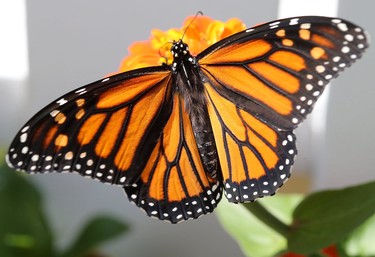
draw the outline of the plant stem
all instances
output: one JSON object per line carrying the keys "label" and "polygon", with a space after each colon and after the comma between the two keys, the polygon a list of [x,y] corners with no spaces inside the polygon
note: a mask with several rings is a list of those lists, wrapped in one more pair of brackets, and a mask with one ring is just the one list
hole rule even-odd
{"label": "plant stem", "polygon": [[280,234],[286,238],[287,238],[289,231],[289,226],[287,225],[277,218],[258,202],[256,202],[258,201],[247,204],[243,204],[250,212],[260,220]]}

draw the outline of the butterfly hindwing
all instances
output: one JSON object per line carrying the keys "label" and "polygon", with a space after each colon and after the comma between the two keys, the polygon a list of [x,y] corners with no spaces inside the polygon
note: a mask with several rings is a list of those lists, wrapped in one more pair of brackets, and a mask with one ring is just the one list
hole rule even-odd
{"label": "butterfly hindwing", "polygon": [[228,200],[232,202],[248,202],[267,195],[273,195],[276,191],[290,175],[290,170],[297,152],[293,131],[287,131],[279,130],[258,119],[252,114],[238,107],[232,102],[220,96],[211,85],[206,85],[208,102],[208,109],[218,152],[223,178],[223,183]]}
{"label": "butterfly hindwing", "polygon": [[216,178],[214,179],[207,175],[204,169],[195,139],[190,119],[185,109],[185,105],[182,98],[175,94],[173,101],[173,106],[171,114],[153,151],[140,178],[137,182],[130,186],[124,187],[130,200],[140,207],[144,209],[148,215],[175,223],[190,218],[196,218],[203,214],[212,212],[221,198],[222,189],[221,182]]}
{"label": "butterfly hindwing", "polygon": [[125,73],[100,80],[67,94],[46,107],[32,118],[20,131],[11,144],[7,159],[9,164],[17,169],[30,173],[47,172],[77,172],[84,176],[94,178],[107,183],[123,185],[130,184],[137,180],[170,114],[171,95],[170,88],[170,72],[162,68],[149,68],[133,72]]}

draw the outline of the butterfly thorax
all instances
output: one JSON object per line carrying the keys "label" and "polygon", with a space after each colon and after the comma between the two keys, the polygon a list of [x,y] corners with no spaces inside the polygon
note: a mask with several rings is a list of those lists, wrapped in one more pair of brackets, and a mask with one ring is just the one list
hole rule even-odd
{"label": "butterfly thorax", "polygon": [[195,57],[190,54],[188,47],[188,45],[181,40],[173,43],[171,50],[174,59],[171,67],[173,75],[175,78],[175,86],[174,90],[181,96],[181,100],[184,102],[185,108],[189,115],[199,151],[206,171],[212,177],[216,177],[218,170],[218,158],[213,133],[208,114],[207,107],[207,101],[205,95],[204,87],[200,73],[200,69],[196,61]]}
{"label": "butterfly thorax", "polygon": [[171,51],[173,57],[172,70],[174,72],[176,72],[183,62],[188,62],[192,64],[192,65],[196,65],[196,61],[194,57],[190,54],[188,45],[181,40],[177,41],[175,41],[172,46],[170,51]]}
{"label": "butterfly thorax", "polygon": [[185,107],[191,118],[193,127],[205,126],[209,121],[206,116],[207,114],[206,101],[202,79],[199,72],[199,67],[194,56],[191,55],[189,51],[188,45],[181,40],[173,43],[171,50],[174,59],[171,67],[175,82],[174,86],[174,90],[182,97]]}

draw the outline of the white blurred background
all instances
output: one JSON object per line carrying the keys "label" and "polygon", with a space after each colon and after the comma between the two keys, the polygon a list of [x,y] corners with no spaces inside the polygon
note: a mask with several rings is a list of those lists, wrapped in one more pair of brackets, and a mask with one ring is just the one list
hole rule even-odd
{"label": "white blurred background", "polygon": [[[31,1],[14,0],[0,2],[0,147],[6,148],[18,130],[34,113],[59,96],[80,86],[96,80],[117,69],[121,60],[127,53],[127,48],[133,41],[146,40],[152,28],[167,29],[173,27],[180,27],[186,16],[193,15],[199,10],[216,19],[226,20],[237,16],[249,26],[273,20],[281,16],[309,14],[338,15],[366,28],[371,34],[375,36],[375,19],[373,12],[375,5],[372,1],[359,0],[299,1],[289,0],[279,1],[200,1],[196,0],[182,1],[163,0],[159,1],[123,1],[67,0],[63,1],[35,0]],[[149,218],[135,206],[130,204],[121,188],[113,187],[72,174],[49,174],[30,176],[43,192],[48,216],[58,237],[59,246],[63,247],[73,239],[76,231],[84,221],[99,213],[111,214],[131,224],[133,232],[106,245],[104,250],[117,256],[190,256],[243,256],[234,241],[221,228],[214,214],[176,225],[172,225]],[[375,179],[375,96],[374,79],[375,55],[371,47],[361,60],[332,82],[325,110],[311,116],[297,131],[299,153],[292,177],[284,187],[288,192],[341,187]],[[317,121],[324,125],[322,132],[314,130]]]}

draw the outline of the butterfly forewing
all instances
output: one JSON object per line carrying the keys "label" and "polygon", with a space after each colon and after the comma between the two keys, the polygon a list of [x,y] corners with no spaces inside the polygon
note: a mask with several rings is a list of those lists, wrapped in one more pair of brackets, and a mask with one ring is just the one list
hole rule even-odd
{"label": "butterfly forewing", "polygon": [[301,17],[280,20],[261,25],[247,30],[227,38],[204,51],[198,57],[203,73],[223,96],[262,120],[280,129],[294,129],[310,113],[314,104],[323,91],[328,82],[346,67],[350,66],[354,61],[360,57],[368,44],[364,30],[345,20],[323,17]]}
{"label": "butterfly forewing", "polygon": [[160,68],[155,69],[146,69],[139,72],[113,76],[93,83],[67,94],[49,105],[31,119],[20,131],[12,143],[8,155],[8,163],[17,169],[31,173],[46,172],[78,172],[82,175],[100,180],[107,183],[124,185],[132,183],[137,180],[151,151],[160,135],[161,130],[170,114],[171,94],[169,85],[170,81],[170,72]]}

